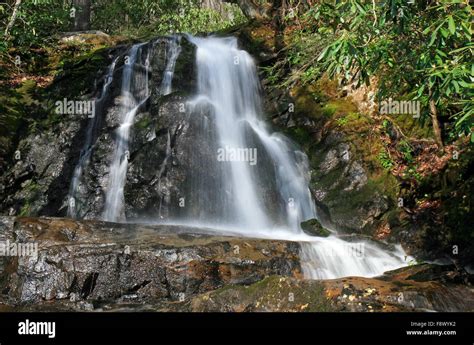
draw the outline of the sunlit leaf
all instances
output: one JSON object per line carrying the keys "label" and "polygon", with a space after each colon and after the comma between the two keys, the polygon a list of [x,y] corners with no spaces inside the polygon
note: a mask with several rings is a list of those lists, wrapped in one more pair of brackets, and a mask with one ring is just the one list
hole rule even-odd
{"label": "sunlit leaf", "polygon": [[451,14],[449,17],[448,15],[448,24],[449,30],[451,34],[454,34],[456,29],[455,23],[453,18]]}

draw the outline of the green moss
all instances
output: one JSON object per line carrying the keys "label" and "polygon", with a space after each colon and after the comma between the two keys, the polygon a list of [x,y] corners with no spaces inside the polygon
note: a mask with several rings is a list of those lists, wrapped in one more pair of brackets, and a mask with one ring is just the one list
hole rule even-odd
{"label": "green moss", "polygon": [[5,160],[9,153],[11,153],[14,148],[17,138],[21,129],[28,121],[32,121],[33,116],[29,109],[30,108],[35,108],[37,103],[34,99],[34,95],[36,87],[36,82],[33,80],[25,80],[20,86],[15,89],[4,88],[0,88],[0,161]]}
{"label": "green moss", "polygon": [[[342,167],[339,167],[339,168],[331,170],[326,174],[322,176],[319,176],[319,172],[315,169],[315,180],[317,181],[318,185],[323,186],[325,190],[326,188],[328,191],[332,187],[337,186],[337,184],[339,184],[342,173]],[[313,159],[313,163],[317,158],[317,160],[322,159],[322,156],[318,156],[316,157],[312,157]]]}
{"label": "green moss", "polygon": [[134,127],[138,129],[142,129],[143,130],[149,128],[152,122],[152,120],[150,116],[143,116],[143,117],[136,122],[135,121]]}
{"label": "green moss", "polygon": [[384,219],[387,221],[391,228],[395,228],[401,225],[400,216],[400,209],[396,208],[394,208],[390,210],[384,215]]}
{"label": "green moss", "polygon": [[311,235],[322,237],[328,237],[331,233],[331,232],[324,228],[322,226],[317,219],[311,219],[301,223],[301,226],[302,230]]}
{"label": "green moss", "polygon": [[391,117],[391,119],[402,131],[406,136],[415,138],[419,139],[428,138],[432,138],[433,136],[432,129],[430,125],[429,121],[424,121],[420,119],[413,118],[413,116],[407,115],[399,115]]}
{"label": "green moss", "polygon": [[22,217],[28,216],[30,215],[31,205],[29,201],[25,201],[25,203],[22,207],[19,213],[19,216]]}
{"label": "green moss", "polygon": [[291,92],[295,101],[295,109],[296,115],[302,115],[311,118],[315,120],[320,120],[324,121],[328,120],[330,116],[328,110],[324,111],[324,102],[325,100],[321,92],[313,85],[306,85],[302,87],[296,88]]}
{"label": "green moss", "polygon": [[345,126],[349,122],[347,118],[344,116],[342,117],[341,117],[337,119],[336,120],[337,125],[341,127]]}
{"label": "green moss", "polygon": [[33,80],[25,80],[17,90],[17,91],[21,98],[19,99],[25,104],[30,105],[34,101],[31,95],[37,85],[35,81]]}
{"label": "green moss", "polygon": [[275,51],[275,30],[270,22],[266,23],[258,21],[254,21],[242,25],[231,28],[227,31],[221,31],[221,35],[238,34],[245,44],[245,49],[253,55],[257,56],[263,51],[270,52]]}
{"label": "green moss", "polygon": [[[325,199],[325,203],[334,207],[333,210],[333,217],[345,217],[352,218],[354,211],[365,205],[374,201],[374,197],[383,195],[388,197],[388,203],[394,205],[398,191],[398,184],[396,180],[392,175],[387,173],[377,176],[370,177],[365,185],[358,190],[348,191],[344,191],[344,197],[341,197],[341,188],[328,189]],[[331,187],[331,183],[325,180],[323,186]],[[340,176],[340,173],[334,173],[334,180],[336,176]]]}
{"label": "green moss", "polygon": [[[333,90],[334,86],[327,80],[320,83],[306,86],[298,88],[292,91],[295,95],[295,107],[298,114],[308,117],[319,122],[316,126],[323,127],[330,121],[331,127],[338,126],[338,131],[345,134],[346,139],[350,144],[354,153],[372,170],[378,170],[378,155],[383,146],[378,135],[374,132],[375,122],[372,118],[367,115],[359,113],[355,104],[345,98],[332,98]],[[311,148],[313,139],[312,135],[306,130],[296,128],[288,131],[289,135],[307,150]],[[326,90],[320,89],[321,85],[327,88]],[[309,158],[315,163],[313,159]]]}
{"label": "green moss", "polygon": [[328,118],[333,116],[336,112],[337,111],[337,107],[333,104],[328,103],[323,107],[322,108],[322,112],[324,116]]}
{"label": "green moss", "polygon": [[30,181],[24,188],[23,193],[25,193],[24,203],[21,209],[20,208],[19,216],[32,216],[33,205],[32,205],[34,201],[38,199],[40,197],[41,191],[39,186],[36,182],[32,181]]}
{"label": "green moss", "polygon": [[323,285],[313,281],[297,281],[288,277],[270,276],[256,283],[246,286],[242,286],[232,285],[224,287],[213,292],[209,296],[214,302],[218,301],[218,304],[231,304],[233,299],[237,304],[247,304],[252,306],[255,310],[272,310],[295,311],[322,312],[333,311],[334,309],[331,303],[326,297]]}
{"label": "green moss", "polygon": [[368,181],[368,184],[372,184],[374,188],[376,188],[381,191],[384,195],[388,196],[393,202],[395,201],[399,192],[399,185],[396,178],[391,174],[387,172],[383,172],[378,175],[373,176],[372,175]]}
{"label": "green moss", "polygon": [[291,127],[284,130],[285,134],[291,138],[296,142],[302,147],[305,149],[307,149],[312,145],[313,141],[312,135],[311,134],[306,128],[302,127],[298,127],[294,126],[296,127]]}
{"label": "green moss", "polygon": [[325,174],[321,174],[319,167],[325,158],[328,150],[337,146],[337,137],[333,137],[333,141],[329,144],[323,140],[317,143],[310,129],[295,127],[287,130],[287,134],[300,144],[308,155],[312,172],[311,185],[313,189],[321,189],[325,191],[324,204],[331,209],[331,217],[345,219],[350,223],[354,216],[354,212],[365,206],[374,202],[374,198],[387,197],[389,205],[394,205],[399,191],[399,185],[395,177],[385,170],[380,163],[380,152],[386,150],[380,137],[379,124],[380,120],[359,112],[353,102],[346,98],[338,98],[337,84],[327,79],[322,78],[319,82],[312,85],[297,88],[292,91],[296,104],[297,113],[308,117],[316,121],[315,127],[323,128],[322,136],[331,131],[342,134],[340,141],[349,145],[351,154],[350,160],[360,162],[364,167],[367,177],[367,183],[356,191],[341,191],[346,186],[340,184],[346,165],[342,164]]}
{"label": "green moss", "polygon": [[344,98],[339,98],[341,99],[334,99],[328,102],[323,108],[323,113],[325,113],[327,117],[342,116],[346,116],[350,114],[353,114],[357,112],[357,107],[350,101]]}
{"label": "green moss", "polygon": [[371,170],[377,170],[378,164],[378,158],[380,151],[384,148],[378,134],[374,130],[375,123],[373,119],[366,115],[355,112],[350,112],[345,115],[338,118],[340,119],[344,119],[344,124],[338,129],[346,135],[347,140],[351,145],[351,151],[355,153]]}
{"label": "green moss", "polygon": [[[58,81],[53,88],[53,92],[59,89],[61,96],[73,99],[92,92],[94,87],[94,82],[97,77],[97,72],[105,69],[110,62],[107,57],[108,49],[95,49],[90,51],[82,51],[77,54],[72,53],[72,54],[63,56],[58,63],[57,70]],[[74,84],[74,88],[69,87]]]}

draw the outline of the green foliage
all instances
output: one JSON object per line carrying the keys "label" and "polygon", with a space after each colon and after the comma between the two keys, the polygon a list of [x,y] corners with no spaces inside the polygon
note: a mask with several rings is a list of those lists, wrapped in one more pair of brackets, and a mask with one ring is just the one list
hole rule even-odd
{"label": "green foliage", "polygon": [[411,146],[408,141],[404,140],[401,140],[398,145],[398,149],[402,154],[406,162],[411,163],[413,160],[413,150]]}
{"label": "green foliage", "polygon": [[[189,33],[210,32],[219,30],[244,22],[245,18],[238,5],[226,3],[222,4],[222,13],[212,9],[202,7],[201,2],[197,0],[91,0],[92,12],[92,29],[136,39],[168,34],[173,33]],[[39,50],[57,46],[58,34],[71,30],[74,21],[73,0],[23,0],[19,6],[16,18],[8,36],[5,38],[5,29],[12,18],[14,1],[0,5],[0,57],[11,64],[18,55],[21,59],[21,68],[34,69],[30,60],[38,56]]]}
{"label": "green foliage", "polygon": [[243,22],[245,18],[239,8],[232,4],[222,4],[224,11],[229,14],[227,19],[215,10],[201,7],[198,0],[179,1],[173,0],[143,0],[139,1],[119,0],[95,0],[93,4],[94,17],[93,22],[93,27],[108,33],[137,37],[175,33],[189,33],[210,32],[223,29]]}
{"label": "green foliage", "polygon": [[387,170],[391,170],[393,168],[394,164],[394,163],[389,155],[385,149],[383,149],[379,152],[378,157],[378,159],[382,167]]}
{"label": "green foliage", "polygon": [[408,166],[404,172],[403,175],[404,178],[410,178],[414,179],[419,182],[423,179],[422,178],[421,174],[417,172],[417,167],[415,166]]}
{"label": "green foliage", "polygon": [[9,48],[14,48],[19,54],[29,54],[32,47],[39,47],[50,43],[54,38],[54,34],[63,31],[67,31],[72,19],[70,16],[70,1],[58,0],[52,0],[32,1],[23,1],[19,7],[17,17],[11,30],[9,40],[4,37],[4,31],[12,13],[9,7],[3,7],[3,11],[0,9],[0,26],[2,33],[2,43],[0,46],[0,51],[5,51]]}
{"label": "green foliage", "polygon": [[303,84],[317,80],[324,71],[331,76],[341,76],[348,80],[357,80],[359,85],[369,84],[371,76],[376,76],[378,80],[378,99],[409,97],[422,103],[422,122],[429,116],[429,104],[432,99],[451,139],[463,135],[470,135],[474,143],[474,100],[474,64],[472,60],[473,45],[471,24],[472,18],[472,9],[467,1],[455,0],[443,0],[435,2],[416,1],[411,3],[404,0],[370,1],[331,1],[327,0],[316,3],[291,22],[301,28],[293,34],[292,43],[288,52],[288,63],[295,77],[291,81],[300,80]]}
{"label": "green foliage", "polygon": [[341,117],[336,120],[337,125],[342,127],[343,126],[347,124],[348,122],[348,118],[346,117]]}

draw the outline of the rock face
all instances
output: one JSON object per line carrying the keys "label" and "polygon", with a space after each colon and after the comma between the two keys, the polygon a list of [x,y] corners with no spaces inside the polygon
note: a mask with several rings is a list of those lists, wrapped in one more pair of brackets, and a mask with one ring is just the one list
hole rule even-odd
{"label": "rock face", "polygon": [[[115,145],[115,132],[121,121],[121,88],[123,67],[130,46],[123,46],[103,53],[100,68],[91,63],[89,77],[93,77],[86,89],[67,87],[75,82],[77,65],[72,67],[70,74],[66,73],[54,83],[50,91],[53,101],[87,99],[101,96],[107,65],[115,59],[116,63],[112,81],[97,112],[92,134],[91,148],[84,147],[90,119],[85,117],[64,115],[62,119],[44,131],[29,133],[18,145],[19,154],[14,164],[0,179],[0,209],[2,215],[65,216],[70,202],[68,197],[74,172],[82,154],[90,149],[92,153],[88,163],[84,168],[77,188],[75,201],[78,218],[97,219],[102,215],[109,178],[110,161]],[[178,199],[184,192],[188,167],[203,165],[192,152],[196,149],[201,149],[206,153],[206,141],[202,138],[195,138],[193,128],[199,126],[205,116],[191,116],[191,110],[186,103],[194,94],[196,73],[194,63],[195,47],[184,38],[181,39],[181,51],[176,62],[173,80],[173,90],[180,90],[165,96],[161,95],[160,88],[169,56],[168,48],[171,38],[159,38],[142,46],[142,53],[134,69],[138,71],[144,67],[147,53],[150,57],[149,80],[150,98],[146,105],[139,110],[131,134],[130,159],[125,194],[125,217],[133,218],[148,214],[150,209],[160,211],[159,216],[168,215],[171,208],[178,209]],[[94,80],[95,75],[102,73],[103,77]]]}
{"label": "rock face", "polygon": [[[66,100],[71,101],[88,101],[99,96],[106,79],[107,67],[115,57],[123,56],[128,47],[123,45],[108,49],[100,49],[86,57],[82,57],[75,60],[65,60],[63,66],[53,84],[44,90],[36,90],[32,93],[33,103],[35,107],[34,119],[27,130],[23,130],[15,150],[15,154],[9,165],[5,167],[5,173],[0,176],[0,214],[5,215],[66,215],[66,198],[74,169],[84,145],[89,119],[86,115],[56,113],[55,102]],[[115,44],[116,40],[109,40],[98,34],[89,34],[87,38],[101,45]],[[111,85],[110,94],[104,101],[104,106],[108,106],[114,95],[118,94],[117,85]],[[102,117],[98,114],[98,129],[103,126]]]}
{"label": "rock face", "polygon": [[300,245],[292,242],[220,236],[208,229],[158,225],[118,224],[93,221],[76,221],[59,218],[24,218],[2,217],[0,221],[0,242],[13,244],[38,243],[37,256],[2,256],[0,263],[0,310],[7,311],[196,311],[204,312],[253,311],[406,311],[434,310],[439,311],[474,311],[474,292],[468,285],[473,283],[472,275],[457,272],[452,266],[419,265],[388,272],[380,278],[362,278],[352,277],[322,281],[302,280],[298,255]]}
{"label": "rock face", "polygon": [[[449,312],[474,310],[474,292],[470,288],[457,284],[452,272],[447,268],[425,265],[421,265],[388,272],[378,279],[351,277],[340,279],[320,281],[300,280],[288,277],[270,277],[249,286],[230,286],[196,296],[189,302],[184,305],[184,310],[213,312],[266,311],[311,312],[331,311],[370,312],[442,311]],[[430,280],[430,273],[434,271],[438,271],[438,277],[431,276],[431,280],[442,277],[444,282]],[[428,276],[421,279],[424,273]]]}
{"label": "rock face", "polygon": [[277,276],[271,276],[257,283],[247,286],[230,286],[226,287],[194,297],[189,303],[184,306],[184,310],[199,312],[270,312],[274,311],[295,312],[325,312],[336,311],[334,306],[326,296],[323,283],[317,281],[299,280],[287,277]]}
{"label": "rock face", "polygon": [[[213,145],[216,134],[212,127],[215,122],[209,104],[189,102],[196,97],[196,85],[195,46],[184,37],[163,37],[143,44],[133,67],[137,80],[147,69],[149,76],[149,100],[138,110],[131,129],[128,150],[128,162],[124,192],[124,206],[118,220],[133,221],[139,219],[201,219],[209,214],[214,219],[230,218],[215,207],[216,200],[224,200],[221,183],[221,170],[215,165],[217,148]],[[19,144],[20,157],[0,180],[0,214],[16,216],[70,216],[80,219],[103,219],[107,191],[111,180],[111,165],[116,147],[118,128],[121,124],[123,113],[122,76],[130,45],[108,53],[100,71],[105,71],[108,63],[115,60],[115,67],[107,93],[100,95],[107,78],[101,77],[95,88],[91,86],[84,93],[84,98],[99,97],[103,100],[94,120],[93,129],[88,128],[92,120],[85,118],[69,116],[44,132],[28,134]],[[260,182],[256,187],[264,205],[274,219],[282,221],[275,179],[273,162],[261,147],[261,143],[256,141],[251,145],[259,151]],[[170,58],[169,47],[173,40],[179,40],[180,52],[177,59],[172,80],[172,93],[164,95],[160,92],[166,67]],[[78,164],[86,151],[91,153],[80,170],[80,176],[72,194],[73,178],[78,170]],[[67,85],[62,88],[55,84],[61,101]],[[64,75],[63,79],[65,84],[73,82],[73,75]],[[86,147],[88,133],[92,133],[91,144]],[[67,212],[72,201],[74,205],[74,213]],[[69,99],[74,100],[79,96],[65,94]],[[196,193],[197,187],[207,193]],[[233,193],[227,189],[224,193]]]}
{"label": "rock face", "polygon": [[132,301],[143,304],[148,300],[167,302],[188,300],[194,295],[217,289],[229,284],[246,285],[257,282],[269,275],[299,276],[298,243],[218,236],[209,230],[167,226],[130,225],[89,221],[74,221],[66,219],[40,218],[16,218],[2,217],[0,224],[0,241],[12,243],[34,242],[38,244],[37,256],[13,257],[3,258],[0,276],[1,301],[9,305],[32,304],[42,301],[53,303],[72,303],[78,310],[85,302],[98,307],[104,302]]}
{"label": "rock face", "polygon": [[368,184],[368,175],[367,168],[360,162],[348,143],[337,132],[333,132],[324,138],[319,145],[318,153],[314,155],[312,161],[317,167],[312,174],[314,194],[317,201],[330,215],[332,221],[338,229],[350,231],[369,229],[376,223],[377,219],[389,209],[389,199]]}
{"label": "rock face", "polygon": [[[167,48],[171,38],[161,38],[143,45],[143,55],[134,68],[139,70],[144,68],[146,51],[150,58],[149,101],[136,115],[130,138],[129,159],[124,193],[125,199],[124,211],[120,218],[130,220],[150,217],[164,219],[196,217],[204,206],[211,204],[188,192],[196,180],[210,181],[214,173],[206,160],[215,159],[215,151],[204,137],[206,123],[213,121],[206,107],[192,108],[188,102],[196,93],[195,47],[183,36],[180,43],[181,52],[178,57],[173,78],[173,92],[165,97],[159,93],[168,57]],[[316,119],[304,102],[296,101],[296,113],[289,113],[288,105],[293,99],[288,95],[269,92],[266,100],[271,106],[266,109],[277,125],[290,136],[302,130],[308,131],[315,144],[305,150],[311,158],[312,174],[312,192],[321,210],[321,215],[333,223],[336,228],[353,232],[370,231],[378,224],[380,216],[389,208],[390,200],[370,185],[366,166],[362,163],[345,137],[336,131],[323,132],[325,119]],[[84,147],[89,119],[71,116],[66,117],[46,130],[27,135],[18,145],[19,159],[0,179],[0,214],[7,215],[50,216],[66,216],[70,201],[68,196],[74,171],[82,153],[89,148]],[[93,131],[90,160],[83,170],[75,195],[77,218],[100,219],[104,211],[105,197],[110,178],[110,161],[115,145],[116,130],[120,123],[122,71],[129,46],[123,46],[104,54],[98,74],[105,74],[107,64],[116,59],[115,72]],[[73,72],[79,67],[72,66],[71,75],[65,74],[55,83],[52,91],[59,100],[65,97],[72,99],[98,97],[106,79],[102,77],[90,81],[84,89],[72,91],[68,86],[75,81]],[[265,37],[267,31],[254,28],[259,32],[257,39],[244,29],[238,35],[247,50],[252,51],[252,39],[259,41]],[[272,203],[276,197],[263,188],[259,192],[265,203]],[[219,190],[215,186],[209,185],[207,190]],[[265,55],[271,55],[272,50],[267,48]],[[184,200],[187,209],[180,207]],[[259,157],[262,165],[266,157]],[[211,206],[205,214],[212,214]],[[273,218],[278,219],[279,215],[274,213]],[[258,57],[262,61],[269,57]]]}
{"label": "rock face", "polygon": [[[327,110],[311,97],[317,98],[312,91],[297,91],[292,95],[275,91],[269,93],[266,101],[267,113],[275,114],[272,119],[273,123],[302,146],[309,157],[311,168],[311,187],[314,198],[318,207],[321,220],[336,229],[341,231],[371,234],[380,225],[380,219],[389,209],[393,203],[391,196],[385,194],[384,190],[370,180],[370,167],[362,159],[355,146],[340,129],[332,124],[326,113]],[[346,111],[356,111],[349,103]],[[288,111],[290,104],[294,108],[293,112]]]}
{"label": "rock face", "polygon": [[[472,275],[456,272],[453,266],[434,266],[423,264],[387,272],[381,277],[376,279],[351,277],[324,282],[328,298],[332,300],[338,310],[345,311],[377,311],[440,311],[449,312],[474,310],[474,292],[468,281],[472,279]],[[468,286],[462,285],[467,283]]]}

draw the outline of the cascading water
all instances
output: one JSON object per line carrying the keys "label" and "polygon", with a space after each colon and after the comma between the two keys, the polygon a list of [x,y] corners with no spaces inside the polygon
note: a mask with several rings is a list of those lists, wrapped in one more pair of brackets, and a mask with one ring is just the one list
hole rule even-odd
{"label": "cascading water", "polygon": [[[258,148],[258,157],[266,157],[267,159],[252,166],[248,161],[236,159],[223,163],[216,160],[216,164],[220,164],[219,185],[223,186],[222,195],[224,199],[219,202],[215,199],[215,208],[221,208],[221,219],[212,219],[209,214],[203,219],[196,220],[226,225],[247,235],[276,238],[301,241],[301,256],[303,272],[310,279],[333,278],[350,275],[373,276],[404,265],[403,252],[400,248],[392,252],[386,252],[374,244],[363,242],[351,243],[338,239],[336,231],[328,238],[311,237],[303,234],[299,224],[306,219],[318,218],[308,185],[309,180],[307,157],[295,148],[283,135],[270,134],[260,117],[262,113],[259,82],[254,61],[246,51],[238,50],[236,38],[189,38],[197,47],[198,88],[200,92],[192,104],[203,103],[210,107],[215,126],[217,142],[215,147],[221,150],[228,150],[235,153]],[[257,191],[262,190],[263,185],[263,190],[276,189],[277,199],[270,203],[263,201]],[[206,193],[206,190],[200,190],[198,185],[194,193]],[[278,214],[284,217],[269,217]],[[276,230],[284,228],[283,232]]]}
{"label": "cascading water", "polygon": [[107,74],[106,74],[100,96],[95,100],[94,111],[95,116],[89,120],[84,145],[80,155],[79,161],[75,168],[71,182],[68,197],[68,216],[74,218],[78,217],[80,209],[78,203],[80,199],[77,194],[81,194],[78,190],[82,175],[88,164],[92,153],[94,141],[95,140],[97,128],[100,121],[100,115],[102,112],[102,107],[108,93],[109,88],[113,80],[113,76],[118,58],[115,58],[111,65],[108,68]]}
{"label": "cascading water", "polygon": [[171,93],[172,89],[172,83],[176,62],[181,50],[179,39],[179,37],[172,37],[168,43],[168,47],[166,55],[167,59],[167,64],[163,76],[163,78],[160,89],[160,95],[167,95]]}
{"label": "cascading water", "polygon": [[[256,90],[251,88],[257,85],[253,79],[255,75],[252,70],[252,61],[247,52],[236,50],[236,39],[214,39],[192,38],[197,47],[198,87],[200,99],[207,100],[211,107],[211,116],[214,121],[218,141],[214,147],[220,150],[235,152],[240,149],[252,149],[246,144],[245,122],[255,117],[256,111]],[[215,163],[219,165],[219,174],[224,190],[220,192],[227,195],[221,206],[215,199],[216,207],[224,207],[220,216],[227,222],[240,224],[243,228],[267,228],[271,224],[262,206],[257,193],[256,179],[254,177],[254,168],[248,162],[237,160],[217,161],[217,151]],[[195,192],[200,193],[205,191],[196,190]]]}
{"label": "cascading water", "polygon": [[370,277],[379,275],[386,271],[406,266],[405,258],[407,258],[402,250],[401,246],[396,246],[392,252],[385,251],[376,245],[367,241],[351,242],[344,241],[337,237],[336,233],[327,238],[321,238],[311,239],[305,242],[301,242],[301,249],[300,258],[303,272],[305,277],[313,279],[329,279],[350,276],[359,276]]}
{"label": "cascading water", "polygon": [[[140,107],[144,105],[149,96],[148,85],[149,74],[148,70],[149,66],[149,52],[146,48],[146,56],[144,66],[140,65],[145,44],[133,45],[125,59],[125,63],[122,76],[121,99],[122,103],[121,107],[122,121],[119,127],[116,131],[116,144],[109,172],[109,184],[107,189],[105,207],[103,214],[103,219],[107,221],[112,221],[123,220],[124,188],[129,157],[128,147],[129,143],[130,128],[133,124],[135,116]],[[139,72],[134,70],[140,68]]]}
{"label": "cascading water", "polygon": [[[377,245],[368,241],[349,242],[342,240],[334,230],[329,238],[311,237],[302,232],[300,225],[302,221],[318,217],[309,187],[309,165],[306,155],[297,149],[292,142],[282,135],[270,132],[261,118],[263,113],[261,105],[260,86],[255,63],[248,53],[238,49],[236,38],[200,38],[187,36],[196,47],[196,64],[198,75],[198,93],[194,99],[188,102],[194,127],[193,139],[205,141],[204,152],[193,152],[202,159],[203,170],[193,166],[187,168],[193,170],[183,188],[189,204],[198,206],[180,210],[175,218],[164,220],[169,223],[211,227],[226,232],[246,236],[297,241],[301,243],[301,266],[306,277],[314,279],[334,278],[351,275],[374,276],[405,265],[404,254],[400,247],[390,251],[383,250]],[[122,74],[121,99],[121,123],[116,131],[115,148],[111,159],[103,219],[109,221],[124,221],[124,193],[129,155],[128,151],[130,131],[137,113],[150,96],[148,91],[150,50],[146,44],[137,44],[130,49]],[[177,59],[181,51],[179,37],[173,37],[167,41],[166,64],[158,91],[161,96],[170,94]],[[79,162],[72,182],[70,195],[74,196],[85,162],[89,159],[90,151]],[[168,130],[166,155],[156,178],[160,183],[169,159],[172,155],[171,135]],[[161,202],[155,214],[159,219],[163,219]],[[76,214],[76,209],[70,209],[72,215]],[[86,142],[87,149],[92,145]]]}

